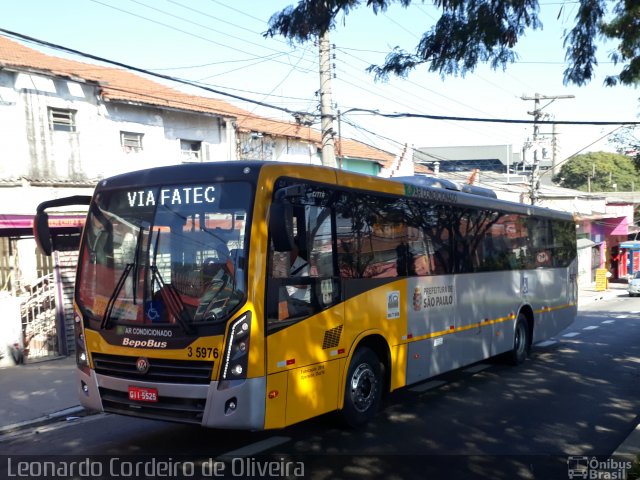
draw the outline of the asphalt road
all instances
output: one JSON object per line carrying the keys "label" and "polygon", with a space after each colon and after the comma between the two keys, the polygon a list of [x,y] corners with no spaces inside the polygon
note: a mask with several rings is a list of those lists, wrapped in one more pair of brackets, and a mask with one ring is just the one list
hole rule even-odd
{"label": "asphalt road", "polygon": [[[551,341],[534,347],[530,360],[515,368],[490,360],[391,394],[377,419],[361,431],[341,428],[335,415],[328,415],[276,432],[239,432],[215,430],[109,415],[97,415],[52,424],[6,438],[0,445],[3,462],[0,471],[1,478],[18,473],[16,461],[24,460],[23,468],[39,468],[43,459],[75,459],[96,458],[105,463],[104,478],[128,475],[131,462],[140,461],[149,469],[149,462],[165,461],[174,478],[238,477],[313,478],[489,478],[493,479],[532,478],[567,478],[568,461],[576,457],[604,459],[611,454],[639,422],[640,402],[640,298],[623,297],[593,304],[581,311],[575,323]],[[616,465],[607,464],[604,469],[615,470]],[[149,476],[158,478],[157,469]]]}

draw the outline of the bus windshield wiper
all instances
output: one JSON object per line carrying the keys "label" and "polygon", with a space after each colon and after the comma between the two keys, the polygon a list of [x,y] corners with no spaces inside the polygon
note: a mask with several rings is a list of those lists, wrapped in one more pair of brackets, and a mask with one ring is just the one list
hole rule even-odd
{"label": "bus windshield wiper", "polygon": [[134,257],[133,264],[134,279],[132,287],[133,303],[135,306],[137,303],[137,294],[139,278],[139,267],[140,251],[143,238],[143,226],[140,226],[139,230],[138,235]]}
{"label": "bus windshield wiper", "polygon": [[151,269],[153,277],[158,283],[160,287],[160,291],[164,301],[168,308],[184,331],[185,333],[190,334],[194,333],[193,327],[189,323],[185,307],[179,294],[173,285],[165,283],[158,269],[155,265],[151,265]]}
{"label": "bus windshield wiper", "polygon": [[124,285],[125,282],[134,265],[133,263],[127,263],[117,283],[115,288],[110,297],[107,303],[100,327],[102,329],[110,329],[110,324],[111,314],[117,298]]}

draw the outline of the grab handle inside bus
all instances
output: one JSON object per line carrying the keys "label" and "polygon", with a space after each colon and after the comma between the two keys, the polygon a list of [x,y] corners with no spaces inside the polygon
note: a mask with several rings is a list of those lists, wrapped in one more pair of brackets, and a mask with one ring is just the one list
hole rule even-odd
{"label": "grab handle inside bus", "polygon": [[45,210],[48,208],[75,205],[89,205],[92,197],[83,195],[74,195],[76,196],[65,197],[40,203],[37,208],[33,224],[33,231],[37,246],[44,255],[50,256],[52,252],[52,241],[48,221],[48,215]]}

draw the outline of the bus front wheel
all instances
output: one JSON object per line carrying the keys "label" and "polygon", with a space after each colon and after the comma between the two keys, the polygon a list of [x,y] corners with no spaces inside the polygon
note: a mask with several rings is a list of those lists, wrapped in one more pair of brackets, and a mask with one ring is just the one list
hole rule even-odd
{"label": "bus front wheel", "polygon": [[513,348],[509,354],[509,362],[513,365],[519,365],[525,361],[530,351],[531,343],[530,331],[527,317],[522,313],[518,315],[515,327]]}
{"label": "bus front wheel", "polygon": [[379,358],[372,350],[366,347],[360,347],[353,356],[348,371],[345,389],[344,404],[341,414],[346,424],[352,427],[357,427],[366,423],[374,417],[377,412],[381,401],[383,384],[382,377],[382,369]]}

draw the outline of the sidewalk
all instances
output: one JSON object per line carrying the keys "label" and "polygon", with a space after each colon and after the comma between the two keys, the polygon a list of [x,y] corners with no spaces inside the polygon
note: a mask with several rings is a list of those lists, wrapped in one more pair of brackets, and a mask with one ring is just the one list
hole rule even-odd
{"label": "sidewalk", "polygon": [[[32,427],[55,420],[84,413],[78,402],[75,381],[75,357],[71,356],[19,366],[0,368],[0,437],[9,432],[23,428]],[[591,286],[579,289],[579,308],[596,301],[604,301],[627,295],[627,282],[616,283],[610,282],[607,291],[597,291]],[[640,424],[617,449],[614,455],[623,455],[627,456],[640,453]]]}
{"label": "sidewalk", "polygon": [[16,366],[0,368],[0,436],[5,433],[22,428],[47,422],[63,416],[76,414],[83,411],[79,404],[74,381],[75,365],[75,356],[70,356]]}
{"label": "sidewalk", "polygon": [[628,294],[627,290],[628,284],[625,279],[616,281],[608,282],[608,288],[604,291],[597,291],[593,285],[585,286],[579,288],[579,297],[578,302],[579,308],[592,302],[607,300],[621,296],[627,296]]}

